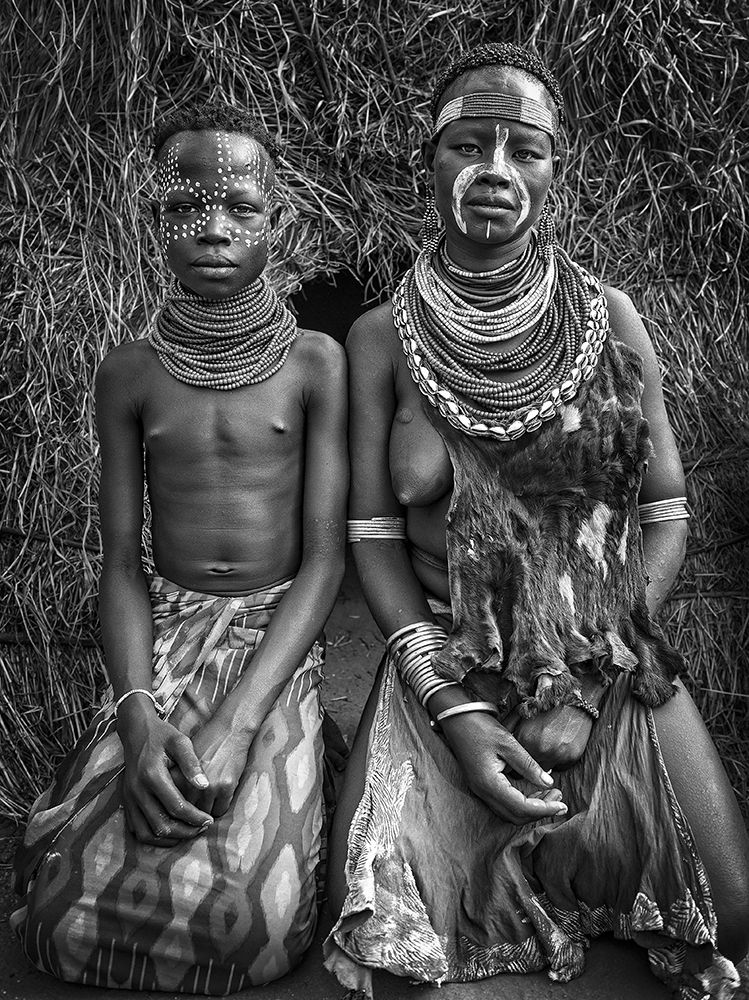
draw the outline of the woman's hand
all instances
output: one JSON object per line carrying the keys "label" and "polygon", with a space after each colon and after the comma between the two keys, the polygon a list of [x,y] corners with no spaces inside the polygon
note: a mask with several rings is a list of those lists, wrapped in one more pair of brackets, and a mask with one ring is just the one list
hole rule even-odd
{"label": "woman's hand", "polygon": [[200,790],[208,784],[190,739],[165,720],[159,718],[150,706],[145,710],[134,705],[126,707],[126,702],[119,711],[118,732],[124,748],[125,768],[123,787],[123,805],[127,827],[139,841],[156,846],[167,847],[197,836],[213,822],[212,816],[195,805],[176,783],[175,778],[179,775],[185,789]]}
{"label": "woman's hand", "polygon": [[[516,713],[505,723],[516,739],[534,759],[547,769],[565,769],[576,763],[582,756],[586,748],[595,719],[592,714],[581,706],[571,705],[560,705],[539,713],[531,719],[521,719]],[[605,690],[602,684],[586,677],[581,683],[581,697],[595,709],[601,699]],[[535,692],[539,695],[552,684],[549,675],[540,675]]]}
{"label": "woman's hand", "polygon": [[[518,825],[549,817],[565,815],[568,807],[561,801],[561,792],[551,787],[554,781],[508,731],[489,714],[481,711],[453,716],[440,723],[443,732],[463,771],[471,791],[501,818]],[[509,780],[505,772],[507,768],[544,790],[527,796]]]}

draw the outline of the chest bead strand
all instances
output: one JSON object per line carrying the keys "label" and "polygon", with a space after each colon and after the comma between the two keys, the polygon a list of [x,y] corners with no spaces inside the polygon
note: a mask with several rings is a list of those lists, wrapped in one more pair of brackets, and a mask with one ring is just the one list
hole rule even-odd
{"label": "chest bead strand", "polygon": [[[434,253],[422,252],[393,295],[393,316],[412,377],[422,393],[451,425],[470,435],[509,441],[535,430],[559,413],[563,405],[575,397],[582,383],[593,376],[609,330],[608,311],[600,282],[577,264],[555,242],[551,253],[540,254],[534,239],[523,254],[499,268],[477,273],[462,271],[450,259],[442,242]],[[518,345],[500,353],[490,347],[522,335],[526,336]],[[516,376],[507,380],[494,377],[497,372]]]}

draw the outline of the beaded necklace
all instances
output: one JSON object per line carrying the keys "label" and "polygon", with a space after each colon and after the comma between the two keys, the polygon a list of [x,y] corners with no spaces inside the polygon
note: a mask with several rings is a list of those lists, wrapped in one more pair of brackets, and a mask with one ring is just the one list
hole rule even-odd
{"label": "beaded necklace", "polygon": [[[492,271],[474,273],[460,270],[449,258],[442,240],[436,252],[422,251],[393,295],[393,315],[412,377],[419,389],[451,425],[468,434],[508,441],[538,429],[576,395],[582,382],[593,376],[609,330],[608,311],[600,282],[573,261],[555,242],[542,253],[534,239],[521,256]],[[521,333],[529,334],[519,346],[498,354],[483,347],[510,339]],[[523,372],[515,378],[504,382],[493,377],[491,372]]]}
{"label": "beaded necklace", "polygon": [[199,296],[177,283],[151,325],[147,337],[167,371],[177,379],[190,385],[226,390],[263,381],[280,369],[298,332],[294,317],[279,299],[262,275],[253,283],[227,299],[213,300]]}

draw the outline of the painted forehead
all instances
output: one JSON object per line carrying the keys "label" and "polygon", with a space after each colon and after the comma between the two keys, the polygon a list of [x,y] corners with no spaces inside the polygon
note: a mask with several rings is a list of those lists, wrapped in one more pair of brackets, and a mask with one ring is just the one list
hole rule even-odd
{"label": "painted forehead", "polygon": [[269,196],[273,188],[275,173],[272,161],[260,143],[248,136],[221,131],[179,132],[161,154],[157,168],[159,195],[162,200],[169,194],[184,193],[213,200],[251,182],[256,183],[264,199]]}

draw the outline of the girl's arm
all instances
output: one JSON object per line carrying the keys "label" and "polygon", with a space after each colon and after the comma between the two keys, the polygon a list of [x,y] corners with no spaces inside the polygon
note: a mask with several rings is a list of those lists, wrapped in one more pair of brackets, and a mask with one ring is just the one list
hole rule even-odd
{"label": "girl's arm", "polygon": [[[131,345],[109,354],[98,370],[95,387],[96,419],[101,455],[99,503],[103,552],[99,607],[107,672],[113,687],[115,700],[132,689],[152,690],[152,621],[150,600],[141,561],[144,474],[141,426],[130,386],[136,382]],[[175,786],[167,767],[172,761],[195,787],[206,783],[190,740],[159,717],[151,700],[142,695],[132,695],[119,706],[116,725],[125,753],[124,807],[129,828],[142,841],[164,845],[193,835],[210,817],[185,800]]]}

